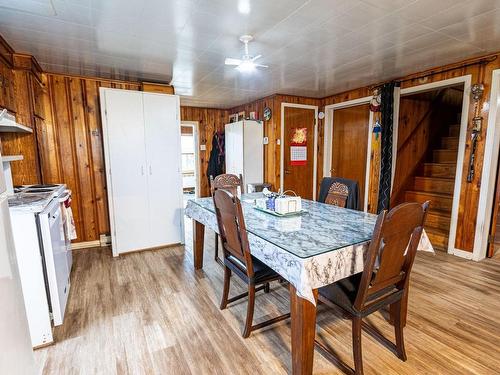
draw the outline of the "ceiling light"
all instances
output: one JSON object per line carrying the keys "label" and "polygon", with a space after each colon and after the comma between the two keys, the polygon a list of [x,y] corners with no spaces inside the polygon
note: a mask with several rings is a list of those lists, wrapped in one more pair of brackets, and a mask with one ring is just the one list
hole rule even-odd
{"label": "ceiling light", "polygon": [[238,11],[243,14],[249,14],[250,12],[250,0],[239,0],[238,3]]}
{"label": "ceiling light", "polygon": [[255,62],[248,60],[246,61],[242,61],[241,64],[238,65],[237,68],[240,72],[247,73],[253,72],[256,68]]}

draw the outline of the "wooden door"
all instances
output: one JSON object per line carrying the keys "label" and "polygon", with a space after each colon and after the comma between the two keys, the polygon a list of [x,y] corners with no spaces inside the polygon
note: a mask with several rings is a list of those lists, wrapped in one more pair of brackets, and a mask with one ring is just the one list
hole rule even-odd
{"label": "wooden door", "polygon": [[487,257],[493,257],[498,252],[498,248],[500,248],[500,222],[499,218],[500,214],[500,160],[499,160],[497,172],[497,178],[493,206],[488,243]]}
{"label": "wooden door", "polygon": [[[315,109],[309,108],[284,107],[284,139],[283,143],[284,151],[284,163],[283,190],[293,190],[299,196],[306,199],[313,199],[313,189],[314,183],[313,179],[314,173],[314,141],[315,119]],[[298,158],[297,153],[292,158],[292,152],[295,147],[304,147],[305,158]],[[295,137],[296,142],[299,134],[304,136],[303,142],[299,144],[292,141]]]}
{"label": "wooden door", "polygon": [[360,207],[364,207],[365,187],[367,155],[369,123],[369,104],[364,104],[335,110],[333,117],[332,156],[332,164],[331,176],[340,177],[357,181],[359,186],[360,200]]}
{"label": "wooden door", "polygon": [[147,193],[149,200],[149,247],[153,247],[181,243],[183,230],[182,223],[182,209],[183,205],[182,190],[181,149],[179,109],[179,100],[177,96],[145,93],[143,95],[148,185]]}
{"label": "wooden door", "polygon": [[147,191],[145,142],[142,93],[132,91],[101,88],[101,94],[105,153],[110,210],[110,218],[112,226],[112,239],[113,251],[115,255],[148,247],[149,235],[149,221]]}

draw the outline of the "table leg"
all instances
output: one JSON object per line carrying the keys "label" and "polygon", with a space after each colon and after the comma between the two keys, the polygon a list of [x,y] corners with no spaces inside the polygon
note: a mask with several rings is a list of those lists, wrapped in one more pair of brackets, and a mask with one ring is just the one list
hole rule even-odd
{"label": "table leg", "polygon": [[204,242],[204,238],[205,226],[197,221],[193,219],[193,247],[194,269],[203,269],[203,260]]}
{"label": "table leg", "polygon": [[[309,301],[298,296],[295,287],[290,284],[291,312],[291,321],[292,373],[294,375],[312,375],[314,355],[314,345],[316,325],[316,306]],[[314,290],[314,296],[317,301],[318,291]]]}

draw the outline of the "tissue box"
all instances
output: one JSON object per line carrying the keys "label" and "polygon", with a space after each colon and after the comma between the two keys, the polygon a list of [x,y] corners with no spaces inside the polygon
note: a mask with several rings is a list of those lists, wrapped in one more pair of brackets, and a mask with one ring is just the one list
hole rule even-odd
{"label": "tissue box", "polygon": [[301,203],[301,198],[299,197],[280,197],[275,199],[275,212],[279,213],[280,214],[285,214],[297,212],[302,210]]}

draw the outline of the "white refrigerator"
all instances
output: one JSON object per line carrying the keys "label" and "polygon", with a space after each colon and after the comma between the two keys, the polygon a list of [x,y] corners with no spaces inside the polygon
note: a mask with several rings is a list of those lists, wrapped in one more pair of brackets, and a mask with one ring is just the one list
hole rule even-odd
{"label": "white refrigerator", "polygon": [[0,374],[36,374],[36,370],[34,360],[20,280],[11,226],[4,174],[0,170],[0,302],[0,330],[1,334],[0,345]]}

